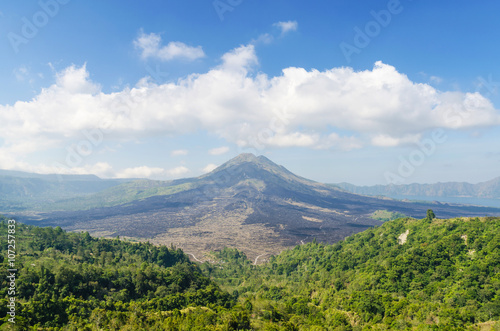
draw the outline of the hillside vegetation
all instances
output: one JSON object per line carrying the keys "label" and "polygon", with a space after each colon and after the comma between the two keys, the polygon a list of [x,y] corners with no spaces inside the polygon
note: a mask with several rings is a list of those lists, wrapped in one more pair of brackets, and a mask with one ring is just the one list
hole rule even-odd
{"label": "hillside vegetation", "polygon": [[224,261],[220,266],[205,263],[202,268],[227,290],[238,293],[242,302],[256,318],[254,325],[265,327],[269,320],[278,325],[306,330],[348,330],[372,327],[376,329],[463,329],[500,318],[500,218],[473,218],[441,220],[403,218],[385,223],[381,226],[349,237],[345,240],[333,245],[314,243],[298,246],[271,259],[269,263],[256,268],[241,253],[227,249],[215,256]]}
{"label": "hillside vegetation", "polygon": [[[179,249],[159,247],[146,243],[131,243],[118,240],[108,240],[92,238],[86,233],[66,233],[60,228],[40,228],[17,223],[15,231],[16,247],[16,313],[16,328],[25,330],[30,327],[34,330],[56,330],[60,328],[67,330],[118,330],[134,328],[161,330],[182,325],[190,318],[183,318],[179,311],[188,307],[204,307],[201,311],[206,315],[208,310],[213,316],[211,323],[215,325],[231,321],[230,313],[226,316],[223,310],[232,306],[232,297],[203,275],[198,267],[189,261],[187,256]],[[10,326],[7,304],[9,280],[3,276],[0,291],[0,315],[5,328]],[[6,245],[1,245],[0,262],[3,270],[8,270]],[[8,224],[4,218],[0,224],[2,237],[6,238]]]}
{"label": "hillside vegetation", "polygon": [[[432,219],[434,213],[422,220],[402,218],[351,236],[333,246],[314,242],[281,252],[265,264],[256,266],[242,252],[228,248],[212,253],[211,262],[195,265],[178,249],[113,240],[91,238],[87,233],[67,233],[58,228],[41,228],[17,224],[17,276],[18,326],[40,330],[287,330],[397,330],[414,329],[423,330],[498,329],[500,316],[500,218],[480,218]],[[2,279],[0,305],[2,317],[6,315],[7,281]],[[6,245],[2,245],[0,261],[6,271]],[[4,220],[0,226],[2,235],[8,231]],[[4,328],[8,328],[7,318],[3,318]]]}

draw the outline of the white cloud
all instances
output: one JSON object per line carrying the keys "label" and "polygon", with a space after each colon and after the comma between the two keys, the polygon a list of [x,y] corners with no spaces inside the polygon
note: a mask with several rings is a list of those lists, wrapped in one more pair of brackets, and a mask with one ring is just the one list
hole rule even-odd
{"label": "white cloud", "polygon": [[32,85],[35,83],[37,79],[43,79],[44,77],[42,73],[32,73],[30,69],[26,66],[22,66],[13,70],[14,77],[15,77],[17,81],[22,83],[25,82],[30,83],[28,84]]}
{"label": "white cloud", "polygon": [[58,169],[52,170],[54,169],[49,168],[44,171],[44,173],[49,173],[49,174],[53,173],[64,174],[64,173],[69,174],[80,174],[78,175],[87,174],[94,174],[100,177],[105,178],[109,178],[114,176],[115,174],[111,165],[105,162],[99,162],[92,165],[84,165],[83,167],[79,167],[67,168],[66,170]]}
{"label": "white cloud", "polygon": [[185,174],[189,172],[189,169],[183,166],[181,166],[171,169],[165,169],[156,167],[140,166],[141,167],[128,168],[121,171],[116,174],[115,177],[120,178],[178,178]]}
{"label": "white cloud", "polygon": [[363,145],[361,141],[357,138],[353,136],[346,136],[342,137],[336,133],[332,133],[329,135],[318,144],[315,147],[318,149],[333,149],[345,151],[348,151],[361,148]]}
{"label": "white cloud", "polygon": [[183,156],[188,154],[188,150],[187,150],[181,149],[183,150],[175,150],[171,152],[171,156]]}
{"label": "white cloud", "polygon": [[[377,146],[394,146],[411,143],[419,136],[437,127],[453,130],[477,129],[500,125],[500,114],[490,101],[479,93],[469,93],[441,91],[427,84],[415,83],[391,66],[378,61],[371,70],[355,71],[347,66],[323,71],[292,67],[283,69],[281,75],[271,77],[255,71],[258,61],[253,44],[236,48],[223,55],[221,64],[204,73],[191,75],[174,83],[154,84],[144,78],[134,87],[111,93],[104,93],[100,85],[92,81],[86,67],[71,66],[57,73],[55,83],[44,89],[31,101],[19,101],[11,105],[0,105],[0,167],[27,167],[25,159],[31,154],[57,148],[64,150],[70,141],[80,141],[89,130],[100,130],[105,141],[140,140],[145,137],[162,135],[169,136],[204,131],[243,147],[259,149],[268,147],[279,148],[289,147],[353,149],[369,144]],[[128,170],[128,174],[156,174],[159,170],[142,168],[138,170]]]}
{"label": "white cloud", "polygon": [[438,84],[442,83],[443,79],[441,77],[435,76],[430,76],[429,81],[432,83]]}
{"label": "white cloud", "polygon": [[[241,46],[227,53],[222,56],[223,63],[220,68],[222,72],[235,70],[239,71],[243,70],[246,74],[246,70],[259,63],[256,54],[254,45],[248,45],[246,46]],[[210,72],[215,73],[215,70]]]}
{"label": "white cloud", "polygon": [[208,164],[202,169],[203,174],[204,173],[208,173],[212,171],[217,168],[217,165],[212,163]]}
{"label": "white cloud", "polygon": [[229,147],[225,146],[217,148],[214,148],[209,150],[208,153],[211,155],[221,155],[226,153],[230,150]]}
{"label": "white cloud", "polygon": [[285,22],[278,22],[273,24],[273,26],[280,28],[282,35],[286,34],[288,32],[292,31],[296,31],[298,28],[298,22],[296,21],[287,21]]}
{"label": "white cloud", "polygon": [[86,69],[86,63],[80,69],[73,65],[56,74],[56,84],[52,86],[53,90],[63,91],[63,92],[74,95],[83,94],[95,94],[99,92],[101,88],[100,85],[94,83],[90,81],[89,77],[89,73]]}
{"label": "white cloud", "polygon": [[183,166],[180,166],[175,168],[167,170],[166,172],[168,176],[178,178],[176,177],[180,177],[190,172],[190,171],[187,167]]}
{"label": "white cloud", "polygon": [[33,173],[46,174],[73,175],[93,174],[103,178],[110,178],[115,176],[115,172],[110,164],[106,162],[98,162],[94,164],[86,164],[82,166],[69,167],[59,163],[51,165],[39,164],[41,165],[33,165],[21,161],[17,161],[13,158],[9,158],[0,151],[0,168],[10,170],[19,170]]}
{"label": "white cloud", "polygon": [[26,66],[22,66],[14,70],[14,74],[16,78],[17,81],[22,82],[26,80],[29,76],[29,71]]}
{"label": "white cloud", "polygon": [[312,135],[299,132],[294,132],[287,134],[280,134],[270,135],[267,138],[263,136],[261,139],[265,143],[271,146],[278,147],[295,147],[293,146],[302,147],[309,147],[315,145],[319,140],[319,136],[314,134]]}
{"label": "white cloud", "polygon": [[163,168],[154,168],[146,166],[139,166],[141,167],[128,168],[121,171],[117,173],[116,177],[119,178],[149,178],[153,176],[157,176],[162,175],[166,172]]}
{"label": "white cloud", "polygon": [[260,36],[256,39],[252,40],[253,41],[249,44],[255,45],[262,44],[269,44],[273,42],[274,38],[271,34],[267,33],[266,33],[259,35]]}
{"label": "white cloud", "polygon": [[164,61],[169,61],[178,58],[186,59],[192,61],[204,57],[205,54],[201,46],[192,47],[178,41],[173,41],[164,46],[161,46],[161,37],[156,33],[144,34],[142,31],[138,37],[134,42],[134,46],[141,51],[141,56],[143,59],[154,58]]}
{"label": "white cloud", "polygon": [[383,134],[379,134],[379,135],[372,137],[371,141],[374,146],[387,147],[392,147],[404,144],[417,143],[422,138],[421,134],[410,134],[399,138],[388,136],[390,135]]}

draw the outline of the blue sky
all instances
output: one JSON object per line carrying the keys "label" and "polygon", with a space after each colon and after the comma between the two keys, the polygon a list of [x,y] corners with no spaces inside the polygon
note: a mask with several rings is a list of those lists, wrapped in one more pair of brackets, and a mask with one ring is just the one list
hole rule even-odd
{"label": "blue sky", "polygon": [[190,1],[107,1],[45,0],[37,2],[3,2],[0,8],[0,125],[0,168],[46,173],[94,173],[102,177],[144,177],[166,179],[200,175],[242,152],[262,154],[302,176],[324,182],[349,182],[357,184],[374,184],[451,181],[480,182],[499,176],[500,154],[500,68],[498,64],[500,23],[496,16],[500,9],[499,2],[396,0],[385,1],[274,1],[252,0]]}

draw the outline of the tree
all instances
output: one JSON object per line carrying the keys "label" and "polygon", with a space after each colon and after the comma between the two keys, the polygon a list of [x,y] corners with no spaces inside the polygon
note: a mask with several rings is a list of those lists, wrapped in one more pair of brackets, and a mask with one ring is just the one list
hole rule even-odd
{"label": "tree", "polygon": [[428,209],[427,211],[427,215],[426,219],[430,221],[436,218],[436,216],[433,211],[432,209]]}

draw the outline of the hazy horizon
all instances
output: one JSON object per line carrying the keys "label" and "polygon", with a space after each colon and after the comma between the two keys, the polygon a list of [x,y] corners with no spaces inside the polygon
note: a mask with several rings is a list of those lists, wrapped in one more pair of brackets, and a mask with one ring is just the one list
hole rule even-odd
{"label": "hazy horizon", "polygon": [[[95,176],[101,179],[106,180],[141,180],[143,179],[160,180],[168,181],[177,179],[194,178],[200,176],[186,176],[173,179],[159,179],[144,177],[138,177],[134,178],[126,177],[110,177],[100,176],[96,174],[92,173],[84,174],[75,174],[49,173],[35,173],[24,171],[19,170],[1,169],[0,167],[0,171],[11,172],[18,172],[27,174],[44,175],[49,175],[47,176],[55,175],[57,176],[62,175],[91,176]],[[476,182],[456,181],[442,182],[444,181],[430,182],[425,182],[421,183],[413,182],[398,184],[396,185],[427,184],[450,183],[464,183],[475,184],[487,182],[495,179],[500,178],[500,176],[495,177],[488,180]],[[314,181],[326,184],[336,184],[345,183],[352,184],[358,186],[367,186],[390,185],[386,183],[376,184],[369,185],[361,183],[362,184],[357,184],[353,182],[327,182],[316,180],[312,178],[306,177],[298,173],[292,172],[296,175]],[[220,166],[236,157],[242,154],[238,154],[238,155],[230,158],[221,163],[216,165],[214,164],[215,168],[209,171],[210,172],[215,170]],[[290,170],[287,165],[276,163],[277,165],[282,166]],[[272,163],[274,161],[271,159]],[[258,157],[259,155],[255,155]],[[199,175],[203,175],[203,173]]]}

